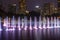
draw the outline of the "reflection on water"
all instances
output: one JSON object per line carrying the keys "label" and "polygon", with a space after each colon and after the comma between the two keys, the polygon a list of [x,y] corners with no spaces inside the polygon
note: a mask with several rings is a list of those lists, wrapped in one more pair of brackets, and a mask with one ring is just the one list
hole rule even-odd
{"label": "reflection on water", "polygon": [[60,36],[60,29],[41,29],[35,30],[36,29],[32,30],[21,30],[9,31],[0,31],[0,40],[59,40]]}

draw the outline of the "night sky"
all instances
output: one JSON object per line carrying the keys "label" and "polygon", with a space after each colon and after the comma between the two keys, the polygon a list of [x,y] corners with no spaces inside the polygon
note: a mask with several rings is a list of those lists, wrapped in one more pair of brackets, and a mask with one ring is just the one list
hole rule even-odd
{"label": "night sky", "polygon": [[[35,5],[36,7],[37,5],[41,7],[42,7],[44,3],[53,2],[55,5],[56,7],[57,1],[58,0],[26,0],[27,10],[29,10],[30,11],[35,9]],[[12,4],[16,3],[17,5],[16,9],[18,10],[19,9],[18,6],[18,2],[20,1],[16,0],[0,0],[0,4],[1,2],[3,6],[3,8],[6,12],[8,9],[8,4]]]}

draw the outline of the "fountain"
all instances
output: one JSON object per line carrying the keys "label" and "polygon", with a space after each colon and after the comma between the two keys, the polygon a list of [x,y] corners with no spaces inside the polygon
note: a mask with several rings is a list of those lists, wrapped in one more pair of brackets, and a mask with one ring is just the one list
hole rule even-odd
{"label": "fountain", "polygon": [[50,23],[50,21],[48,17],[47,18],[47,28],[51,28]]}
{"label": "fountain", "polygon": [[59,18],[57,18],[57,26],[55,27],[60,28],[59,23]]}
{"label": "fountain", "polygon": [[39,18],[39,23],[38,21],[39,25],[39,29],[42,29],[41,23],[42,25],[41,19],[41,15]]}
{"label": "fountain", "polygon": [[28,28],[27,23],[27,17],[25,15],[24,20],[25,27],[24,25],[24,30],[27,30],[27,26]]}
{"label": "fountain", "polygon": [[30,25],[29,29],[32,30],[32,20],[30,16],[30,23],[29,21]]}
{"label": "fountain", "polygon": [[37,19],[38,18],[34,17],[34,27],[32,28],[37,29]]}
{"label": "fountain", "polygon": [[47,18],[43,17],[43,28],[46,29],[46,19]]}
{"label": "fountain", "polygon": [[11,28],[8,30],[15,30],[16,26],[16,20],[14,16],[13,16],[11,20]]}
{"label": "fountain", "polygon": [[21,21],[22,25],[21,27],[23,30],[24,26],[24,20],[23,17]]}
{"label": "fountain", "polygon": [[57,22],[56,17],[54,17],[54,28],[56,28],[56,26]]}
{"label": "fountain", "polygon": [[[23,18],[21,20],[19,16],[17,19],[17,21],[14,16],[12,18],[6,17],[5,17],[3,22],[4,24],[3,23],[4,29],[9,30],[15,30],[16,27],[19,29],[17,30],[25,29],[23,30],[27,30],[28,27],[30,30],[35,29],[39,29],[37,28],[42,29],[47,29],[56,28],[60,28],[60,23],[58,22],[60,22],[59,18],[55,17],[50,17],[52,18],[47,17],[43,17],[42,20],[40,15],[39,20],[38,22],[36,17],[34,17],[34,21],[33,22],[31,16],[29,21],[26,16]],[[2,26],[1,23],[2,21],[1,20],[2,18],[0,16],[0,29],[2,29],[1,26]],[[34,22],[34,26],[32,26],[33,24]],[[27,26],[30,25],[29,27]],[[16,25],[17,25],[17,26],[16,26]]]}
{"label": "fountain", "polygon": [[4,24],[3,25],[4,29],[8,30],[9,26],[8,28],[8,17],[6,17],[6,19],[5,17],[3,22]]}
{"label": "fountain", "polygon": [[1,22],[2,22],[1,18],[2,19],[0,16],[0,31],[2,31],[2,27],[1,29],[2,25]]}
{"label": "fountain", "polygon": [[20,19],[20,17],[18,17],[18,24],[17,22],[18,26],[18,30],[21,30],[20,22],[21,24]]}
{"label": "fountain", "polygon": [[51,18],[51,27],[49,28],[54,28],[54,20],[52,16]]}

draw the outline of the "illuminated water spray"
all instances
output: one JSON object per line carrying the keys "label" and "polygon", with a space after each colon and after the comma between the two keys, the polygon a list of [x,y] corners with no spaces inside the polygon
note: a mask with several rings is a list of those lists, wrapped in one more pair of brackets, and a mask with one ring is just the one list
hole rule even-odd
{"label": "illuminated water spray", "polygon": [[2,27],[1,29],[2,26],[1,21],[2,23],[1,18],[0,16],[0,31],[2,31]]}
{"label": "illuminated water spray", "polygon": [[9,26],[8,25],[9,20],[8,22],[8,17],[6,17],[6,24],[5,22],[6,26],[6,30],[8,30]]}
{"label": "illuminated water spray", "polygon": [[3,21],[4,24],[3,25],[6,30],[8,30],[8,17],[7,17],[5,18],[4,19],[4,23]]}
{"label": "illuminated water spray", "polygon": [[18,29],[21,30],[20,21],[20,17],[18,17]]}
{"label": "illuminated water spray", "polygon": [[9,30],[15,30],[16,26],[16,20],[14,16],[13,16],[11,20],[11,29]]}
{"label": "illuminated water spray", "polygon": [[29,21],[30,25],[29,29],[32,30],[32,20],[30,16],[30,23]]}
{"label": "illuminated water spray", "polygon": [[[26,16],[23,18],[21,20],[19,16],[16,21],[15,16],[11,17],[13,18],[9,18],[8,16],[4,18],[3,21],[3,28],[7,30],[15,30],[17,26],[18,30],[23,30],[21,29],[27,30],[29,28],[31,30],[34,28],[35,29],[39,29],[37,28],[42,29],[47,29],[56,28],[60,28],[60,23],[58,22],[60,22],[59,18],[55,17],[50,17],[52,18],[48,17],[41,17],[40,15],[39,20],[40,21],[36,20],[39,18],[35,17],[34,16],[34,20],[33,22],[31,16],[29,21]],[[0,30],[2,29],[1,26],[2,28],[1,22],[2,24],[2,18],[0,16]],[[34,22],[34,27],[31,25],[33,25]],[[27,26],[30,25],[29,27]]]}
{"label": "illuminated water spray", "polygon": [[24,25],[24,30],[27,30],[27,17],[24,17],[24,21],[25,27]]}
{"label": "illuminated water spray", "polygon": [[41,19],[41,15],[39,18],[39,29],[42,29],[41,23],[42,25]]}
{"label": "illuminated water spray", "polygon": [[57,18],[57,26],[55,27],[60,28],[59,23],[59,18]]}
{"label": "illuminated water spray", "polygon": [[38,18],[34,17],[34,29],[37,29],[37,19]]}
{"label": "illuminated water spray", "polygon": [[56,27],[57,22],[56,17],[54,17],[54,25],[55,29]]}
{"label": "illuminated water spray", "polygon": [[21,21],[22,25],[21,28],[24,28],[24,21],[23,17]]}
{"label": "illuminated water spray", "polygon": [[47,28],[51,28],[50,25],[50,21],[48,17],[47,18]]}
{"label": "illuminated water spray", "polygon": [[46,19],[47,18],[43,17],[43,28],[46,29]]}
{"label": "illuminated water spray", "polygon": [[54,28],[54,21],[52,16],[51,18],[51,27],[49,28]]}

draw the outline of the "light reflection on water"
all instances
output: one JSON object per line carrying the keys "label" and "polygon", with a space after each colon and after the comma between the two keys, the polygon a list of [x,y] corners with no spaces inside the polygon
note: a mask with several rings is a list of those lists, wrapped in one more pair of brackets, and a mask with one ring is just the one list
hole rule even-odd
{"label": "light reflection on water", "polygon": [[0,40],[46,40],[52,38],[52,39],[56,39],[57,40],[58,39],[59,40],[60,34],[60,29],[41,29],[43,30],[39,29],[37,30],[21,30],[9,31],[0,31]]}

